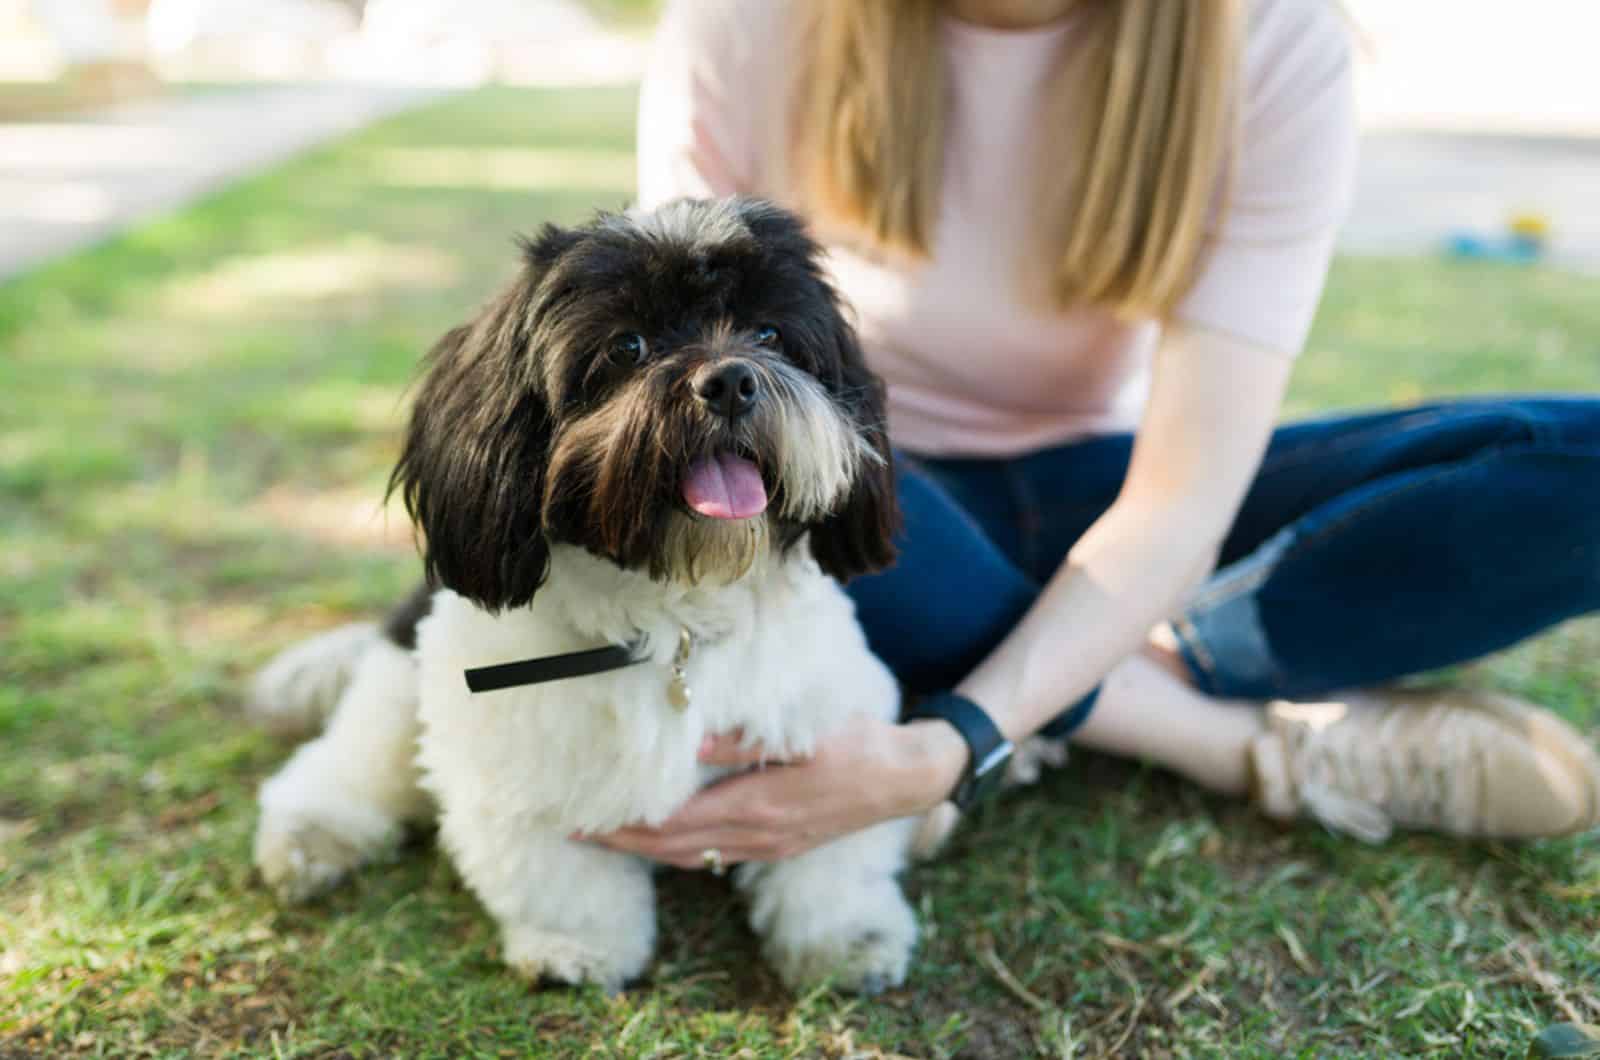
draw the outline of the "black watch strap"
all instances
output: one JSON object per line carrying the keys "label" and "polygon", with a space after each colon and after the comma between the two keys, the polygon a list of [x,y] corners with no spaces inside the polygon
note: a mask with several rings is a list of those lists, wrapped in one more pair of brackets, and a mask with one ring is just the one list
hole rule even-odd
{"label": "black watch strap", "polygon": [[954,727],[968,745],[969,760],[960,780],[949,798],[959,809],[965,810],[998,789],[1004,777],[1013,748],[984,710],[970,699],[953,692],[944,692],[930,697],[913,707],[903,720],[935,719],[945,721]]}

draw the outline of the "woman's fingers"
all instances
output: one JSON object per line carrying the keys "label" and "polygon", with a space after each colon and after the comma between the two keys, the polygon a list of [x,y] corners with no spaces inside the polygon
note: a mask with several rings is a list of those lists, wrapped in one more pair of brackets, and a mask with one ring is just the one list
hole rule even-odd
{"label": "woman's fingers", "polygon": [[774,792],[787,778],[779,770],[731,777],[698,792],[675,814],[657,827],[629,826],[602,836],[585,837],[608,847],[686,868],[704,868],[704,851],[716,848],[726,866],[748,860],[772,861],[794,852],[794,835],[785,812],[777,808],[786,804],[782,791]]}
{"label": "woman's fingers", "polygon": [[880,796],[860,779],[881,773],[887,735],[902,735],[902,728],[882,721],[863,721],[830,738],[831,742],[810,756],[782,760],[775,769],[748,768],[768,760],[761,746],[744,746],[744,734],[736,731],[708,737],[700,749],[700,762],[735,771],[691,797],[675,814],[655,827],[630,826],[604,835],[578,837],[620,851],[691,870],[709,867],[705,851],[716,850],[721,864],[730,866],[745,861],[776,861],[798,855],[834,837],[869,825],[887,816]]}
{"label": "woman's fingers", "polygon": [[730,867],[745,861],[772,861],[781,858],[786,853],[781,837],[744,828],[726,827],[690,832],[671,832],[647,828],[626,828],[601,836],[593,837],[593,841],[612,849],[690,870],[709,868],[705,852],[714,849],[718,854],[722,865]]}
{"label": "woman's fingers", "polygon": [[699,761],[703,764],[721,767],[740,769],[778,762],[758,743],[747,747],[744,742],[744,733],[740,728],[719,734],[709,735],[703,740],[699,752]]}

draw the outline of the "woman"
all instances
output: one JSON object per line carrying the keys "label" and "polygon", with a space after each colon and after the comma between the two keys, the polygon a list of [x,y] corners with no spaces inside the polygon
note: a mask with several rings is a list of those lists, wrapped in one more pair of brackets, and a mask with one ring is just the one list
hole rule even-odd
{"label": "woman", "polygon": [[[856,309],[868,358],[888,382],[905,523],[898,566],[850,587],[872,645],[926,703],[902,726],[864,722],[805,761],[741,776],[705,791],[661,829],[625,829],[602,842],[686,867],[789,856],[849,829],[983,795],[1006,748],[1038,733],[1162,764],[1217,792],[1246,795],[1271,817],[1307,816],[1374,842],[1396,825],[1502,838],[1572,833],[1600,823],[1600,761],[1578,732],[1547,711],[1499,696],[1351,691],[1495,650],[1600,604],[1600,400],[1465,401],[1274,427],[1289,374],[1315,312],[1352,175],[1355,137],[1347,31],[1332,0],[882,0],[684,0],[668,8],[639,111],[640,196],[647,206],[681,195],[763,194],[805,211],[829,247],[839,288]],[[739,767],[760,759],[729,736],[707,742],[706,760]]]}

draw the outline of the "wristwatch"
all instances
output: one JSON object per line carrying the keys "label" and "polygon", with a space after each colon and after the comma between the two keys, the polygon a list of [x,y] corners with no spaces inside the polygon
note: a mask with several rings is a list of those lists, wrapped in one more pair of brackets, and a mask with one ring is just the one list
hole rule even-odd
{"label": "wristwatch", "polygon": [[954,727],[968,745],[969,759],[960,781],[948,798],[963,812],[1000,788],[1014,749],[984,710],[971,700],[954,692],[943,692],[930,697],[913,707],[903,720],[935,719],[945,721]]}

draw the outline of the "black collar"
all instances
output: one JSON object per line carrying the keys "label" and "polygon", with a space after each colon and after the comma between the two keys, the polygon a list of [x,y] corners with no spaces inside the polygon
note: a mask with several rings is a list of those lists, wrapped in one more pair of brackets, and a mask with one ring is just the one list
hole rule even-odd
{"label": "black collar", "polygon": [[637,664],[646,660],[644,653],[645,641],[642,637],[624,645],[615,645],[482,667],[465,669],[464,673],[469,692],[478,693],[536,684],[611,671]]}

